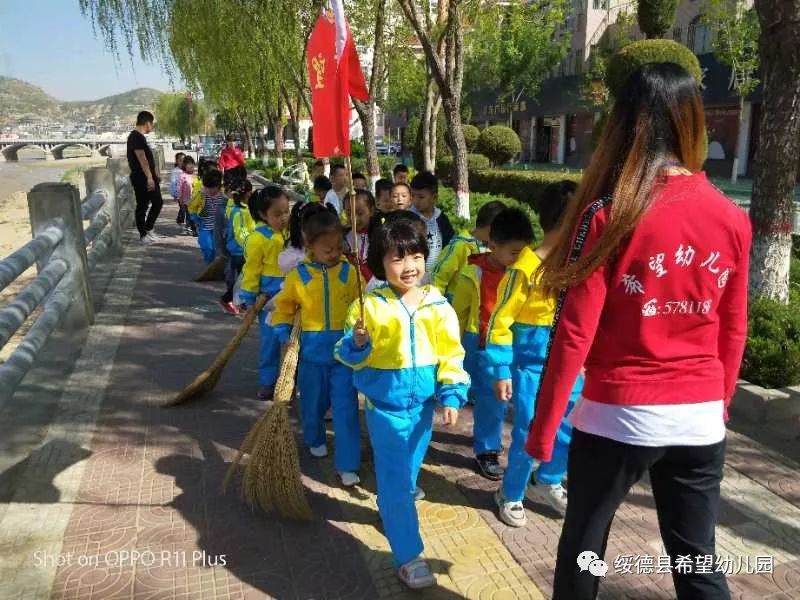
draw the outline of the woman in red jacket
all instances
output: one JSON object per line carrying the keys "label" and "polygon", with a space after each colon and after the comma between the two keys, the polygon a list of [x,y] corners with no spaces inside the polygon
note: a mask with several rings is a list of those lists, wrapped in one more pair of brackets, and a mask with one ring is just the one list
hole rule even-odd
{"label": "woman in red jacket", "polygon": [[678,599],[729,599],[725,574],[716,569],[714,530],[720,497],[728,403],[733,395],[746,338],[748,267],[751,234],[748,216],[711,185],[702,171],[705,124],[698,83],[680,66],[670,63],[643,64],[625,83],[563,225],[565,235],[541,266],[542,286],[560,294],[548,357],[538,394],[537,410],[525,449],[536,459],[547,461],[574,382],[581,368],[585,367],[585,390],[569,417],[574,429],[568,463],[569,499],[555,567],[554,600],[581,600],[595,598],[602,566],[591,561],[603,558],[613,517],[632,485],[649,472],[663,542],[673,564],[678,555],[711,562],[711,567],[671,570]]}
{"label": "woman in red jacket", "polygon": [[233,136],[229,134],[226,138],[226,145],[222,150],[219,157],[218,162],[219,169],[223,172],[224,184],[226,189],[232,189],[237,187],[247,176],[245,159],[242,150],[236,146],[235,141]]}

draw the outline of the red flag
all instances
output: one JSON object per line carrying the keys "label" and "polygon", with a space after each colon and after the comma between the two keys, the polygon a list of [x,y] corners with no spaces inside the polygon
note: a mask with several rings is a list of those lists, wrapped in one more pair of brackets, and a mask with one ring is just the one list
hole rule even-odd
{"label": "red flag", "polygon": [[333,10],[329,15],[321,14],[310,36],[307,49],[307,65],[311,89],[313,132],[313,149],[316,157],[350,156],[349,121],[351,96],[365,102],[369,97],[353,38],[344,16],[340,0],[332,0]]}

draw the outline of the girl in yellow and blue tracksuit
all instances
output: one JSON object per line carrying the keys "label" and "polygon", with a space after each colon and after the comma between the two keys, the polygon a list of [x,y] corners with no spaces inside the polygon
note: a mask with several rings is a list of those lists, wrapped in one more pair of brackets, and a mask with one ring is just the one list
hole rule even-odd
{"label": "girl in yellow and blue tracksuit", "polygon": [[[417,478],[431,438],[435,403],[439,401],[449,416],[466,402],[469,378],[463,367],[464,351],[459,339],[457,315],[445,299],[433,286],[419,287],[428,253],[425,230],[412,220],[402,218],[386,222],[372,233],[368,258],[370,270],[387,284],[374,290],[365,298],[361,323],[359,302],[351,306],[345,326],[345,335],[336,345],[335,354],[338,360],[354,369],[354,386],[366,396],[366,419],[373,452],[377,482],[377,501],[384,528],[400,578],[411,587],[425,587],[435,582],[428,565],[419,558],[423,548],[415,502]],[[355,335],[363,330],[367,332],[367,341],[360,347]],[[408,306],[404,298],[417,298],[416,306]]]}
{"label": "girl in yellow and blue tracksuit", "polygon": [[282,288],[276,297],[272,321],[276,336],[283,342],[288,340],[296,311],[300,309],[301,329],[300,352],[298,379],[304,442],[314,456],[324,456],[326,440],[324,418],[328,405],[332,408],[335,439],[335,467],[345,485],[353,485],[359,481],[355,473],[360,467],[360,434],[357,393],[353,383],[353,369],[335,360],[333,347],[342,336],[346,317],[350,306],[358,297],[359,273],[341,254],[342,232],[339,218],[335,213],[323,210],[303,220],[303,232],[308,257],[287,274]]}
{"label": "girl in yellow and blue tracksuit", "polygon": [[[556,303],[555,298],[544,296],[535,282],[535,273],[542,260],[533,249],[525,246],[516,262],[505,275],[498,290],[498,299],[489,324],[486,352],[495,370],[495,381],[512,379],[514,418],[511,444],[508,454],[508,463],[502,485],[502,495],[505,500],[515,502],[523,500],[533,467],[533,460],[525,451],[524,447],[535,408],[535,401],[546,356]],[[571,437],[571,428],[565,416],[559,430],[552,460],[539,465],[534,478],[537,483],[548,485],[560,484],[566,472],[568,448]],[[567,412],[569,413],[582,388],[582,381],[580,377],[574,387]]]}
{"label": "girl in yellow and blue tracksuit", "polygon": [[[258,191],[251,196],[248,209],[257,227],[247,237],[244,250],[245,262],[243,269],[240,296],[242,309],[254,303],[258,294],[264,294],[269,298],[277,294],[283,281],[283,275],[278,266],[278,255],[283,249],[285,241],[285,232],[289,214],[289,200],[280,188],[269,186]],[[267,319],[267,311],[261,310],[258,316],[261,333],[261,346],[259,360],[259,399],[271,399],[278,374],[280,353],[280,343]]]}
{"label": "girl in yellow and blue tracksuit", "polygon": [[[238,237],[245,237],[254,229],[255,225],[247,207],[247,203],[252,193],[252,184],[247,180],[242,180],[236,188],[231,191],[232,198],[227,202],[224,212],[218,213],[215,228],[215,236],[219,235],[219,239],[214,241],[218,248],[224,248],[224,252],[219,252],[225,257],[225,272],[226,290],[220,299],[223,309],[229,312],[235,312],[232,302],[235,283],[244,266],[244,245],[240,243]],[[237,236],[237,231],[248,229],[248,231]]]}

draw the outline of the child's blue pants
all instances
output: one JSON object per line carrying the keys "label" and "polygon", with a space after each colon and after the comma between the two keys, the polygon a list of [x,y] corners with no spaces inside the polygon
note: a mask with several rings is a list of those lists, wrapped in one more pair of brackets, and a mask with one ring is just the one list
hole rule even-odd
{"label": "child's blue pants", "polygon": [[[526,452],[524,447],[535,411],[535,403],[543,368],[542,363],[528,366],[512,366],[513,408],[513,424],[511,436],[511,445],[508,452],[508,462],[503,481],[503,495],[506,500],[522,501],[533,469],[533,458]],[[551,460],[538,466],[535,476],[537,483],[552,485],[561,483],[566,473],[567,461],[572,428],[567,419],[583,387],[582,378],[579,377],[573,389],[572,394],[558,431]]]}
{"label": "child's blue pants", "polygon": [[357,471],[360,466],[360,430],[357,393],[353,385],[352,369],[340,363],[324,364],[301,360],[298,369],[298,386],[299,390],[304,444],[310,448],[326,444],[324,416],[328,406],[332,406],[334,434],[334,463],[337,471]]}
{"label": "child's blue pants", "polygon": [[259,384],[265,386],[274,386],[277,380],[280,360],[280,342],[273,329],[270,325],[266,323],[267,311],[262,309],[259,313],[258,318],[260,329],[261,341],[259,357]]}
{"label": "child's blue pants", "polygon": [[391,548],[395,565],[400,566],[418,557],[423,549],[414,497],[418,474],[431,439],[435,401],[430,400],[404,409],[383,410],[367,402],[366,418],[374,459],[377,482],[377,502],[385,533]]}
{"label": "child's blue pants", "polygon": [[469,351],[470,359],[464,361],[471,380],[470,395],[473,401],[473,447],[476,456],[489,452],[500,452],[502,445],[502,436],[504,420],[507,404],[497,400],[494,390],[494,370],[483,352],[479,350]]}
{"label": "child's blue pants", "polygon": [[214,231],[200,228],[198,231],[198,243],[204,260],[208,265],[215,260]]}

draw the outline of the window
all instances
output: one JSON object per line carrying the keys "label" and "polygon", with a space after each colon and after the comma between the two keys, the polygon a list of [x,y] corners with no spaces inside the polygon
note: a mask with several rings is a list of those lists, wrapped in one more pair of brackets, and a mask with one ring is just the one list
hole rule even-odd
{"label": "window", "polygon": [[683,42],[682,41],[682,27],[679,26],[675,26],[672,33],[673,40],[679,43]]}
{"label": "window", "polygon": [[710,29],[700,21],[700,16],[693,20],[689,26],[687,44],[690,49],[696,54],[704,54],[712,51]]}
{"label": "window", "polygon": [[593,9],[600,10],[607,10],[608,8],[608,0],[593,0]]}

